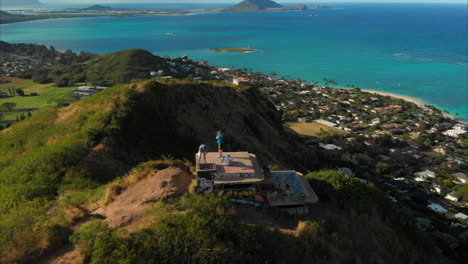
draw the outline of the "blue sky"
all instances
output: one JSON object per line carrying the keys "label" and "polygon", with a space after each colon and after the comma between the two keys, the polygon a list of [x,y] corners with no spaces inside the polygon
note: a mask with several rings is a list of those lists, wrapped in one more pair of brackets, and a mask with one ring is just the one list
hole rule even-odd
{"label": "blue sky", "polygon": [[[242,0],[132,0],[69,0],[38,0],[44,3],[98,3],[96,4],[103,3],[173,3],[177,2],[184,3],[237,3]],[[406,3],[410,2],[433,3],[467,3],[468,5],[468,0],[333,0],[282,0],[278,0],[276,1],[281,3],[308,2],[312,3],[335,2],[372,2],[376,3],[381,2],[383,3],[388,2],[402,2]]]}

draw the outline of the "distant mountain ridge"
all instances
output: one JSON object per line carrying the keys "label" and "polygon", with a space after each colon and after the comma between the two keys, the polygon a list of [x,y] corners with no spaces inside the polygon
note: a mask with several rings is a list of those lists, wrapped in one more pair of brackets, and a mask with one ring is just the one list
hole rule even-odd
{"label": "distant mountain ridge", "polygon": [[35,6],[43,4],[40,1],[36,0],[1,0],[0,3],[0,7],[6,7],[25,6]]}
{"label": "distant mountain ridge", "polygon": [[269,0],[244,0],[238,4],[229,8],[225,9],[225,10],[241,12],[252,11],[258,11],[265,10],[268,8],[277,8],[282,7],[281,5],[273,1]]}
{"label": "distant mountain ridge", "polygon": [[88,11],[107,11],[116,10],[113,8],[108,6],[98,5],[94,5],[86,8],[81,9],[83,10]]}
{"label": "distant mountain ridge", "polygon": [[[8,13],[8,12],[0,10],[0,24],[9,23],[19,22],[23,21],[34,20],[34,17],[25,15]],[[3,4],[2,2],[2,6],[3,8]]]}
{"label": "distant mountain ridge", "polygon": [[247,12],[270,11],[276,11],[297,10],[306,10],[306,5],[288,6],[283,6],[271,0],[244,0],[238,4],[228,8],[222,10],[228,12]]}

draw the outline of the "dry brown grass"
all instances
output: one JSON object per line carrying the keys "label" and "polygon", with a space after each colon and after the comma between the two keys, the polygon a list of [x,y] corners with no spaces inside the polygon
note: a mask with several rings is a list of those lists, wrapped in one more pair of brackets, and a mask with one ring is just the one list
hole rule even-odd
{"label": "dry brown grass", "polygon": [[103,199],[102,202],[103,205],[106,205],[110,203],[114,200],[116,196],[120,194],[125,188],[122,183],[113,182],[115,183],[111,183],[107,186],[105,194]]}
{"label": "dry brown grass", "polygon": [[193,194],[196,193],[196,192],[198,185],[196,180],[193,180],[189,187],[189,193]]}
{"label": "dry brown grass", "polygon": [[20,82],[23,81],[27,81],[27,79],[23,79],[15,77],[1,77],[0,80],[6,80],[11,82],[12,83]]}
{"label": "dry brown grass", "polygon": [[300,221],[298,224],[297,229],[296,227],[295,234],[293,234],[297,237],[299,237],[304,234],[307,230],[309,226],[308,222],[304,221]]}
{"label": "dry brown grass", "polygon": [[67,224],[70,223],[74,223],[82,219],[88,215],[90,213],[86,209],[78,205],[70,208],[67,208],[64,212],[65,217],[65,221]]}
{"label": "dry brown grass", "polygon": [[[149,176],[157,173],[158,171],[172,166],[186,169],[187,167],[183,161],[177,160],[159,160],[146,163],[144,168],[135,169],[122,178],[119,179],[108,185],[106,189],[105,195],[102,201],[102,205],[107,205],[113,201],[115,197],[124,191],[128,187],[136,183]],[[196,186],[192,188],[196,188]]]}
{"label": "dry brown grass", "polygon": [[287,127],[291,129],[295,132],[302,135],[318,137],[322,136],[324,132],[327,132],[331,134],[335,134],[346,133],[343,131],[335,128],[329,127],[319,123],[315,122],[300,122],[298,123],[289,123],[288,122]]}

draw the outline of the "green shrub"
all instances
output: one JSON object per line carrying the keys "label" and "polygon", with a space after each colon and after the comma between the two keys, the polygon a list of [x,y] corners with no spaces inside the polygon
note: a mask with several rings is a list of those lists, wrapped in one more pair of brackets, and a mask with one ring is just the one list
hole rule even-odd
{"label": "green shrub", "polygon": [[377,209],[384,215],[388,215],[394,212],[395,208],[391,201],[385,195],[385,194],[375,188],[362,183],[356,179],[345,174],[343,172],[330,170],[312,172],[305,175],[306,178],[317,193],[318,196],[322,199],[329,200],[341,208],[346,210],[351,209],[356,210],[361,213],[367,213]]}
{"label": "green shrub", "polygon": [[464,202],[468,202],[468,186],[464,186],[462,187],[458,187],[456,188],[456,192],[460,195],[461,195]]}
{"label": "green shrub", "polygon": [[185,197],[174,205],[161,204],[149,212],[148,220],[151,224],[146,229],[127,235],[120,233],[116,230],[109,229],[105,224],[98,222],[89,223],[72,236],[72,240],[78,248],[83,248],[91,263],[238,263],[242,261],[246,263],[257,263],[260,259],[255,258],[256,243],[254,243],[254,232],[249,227],[242,224],[231,212],[232,204],[222,195],[191,195]]}

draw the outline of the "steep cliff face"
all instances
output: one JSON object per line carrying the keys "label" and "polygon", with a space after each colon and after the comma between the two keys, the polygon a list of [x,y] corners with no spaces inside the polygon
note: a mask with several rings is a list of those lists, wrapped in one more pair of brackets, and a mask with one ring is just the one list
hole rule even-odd
{"label": "steep cliff face", "polygon": [[300,144],[297,137],[284,131],[281,121],[281,115],[268,100],[255,90],[240,92],[228,85],[215,85],[207,83],[203,83],[176,81],[172,83],[163,83],[154,81],[146,84],[145,92],[134,94],[132,106],[122,111],[127,111],[125,118],[121,120],[121,127],[114,139],[115,148],[120,149],[119,153],[125,153],[136,158],[143,156],[151,156],[157,154],[169,154],[179,157],[192,158],[199,145],[203,143],[209,146],[210,151],[216,151],[215,133],[219,130],[225,131],[225,151],[247,151],[257,154],[265,164],[274,163],[290,168],[305,169],[306,160],[312,158],[313,154]]}

